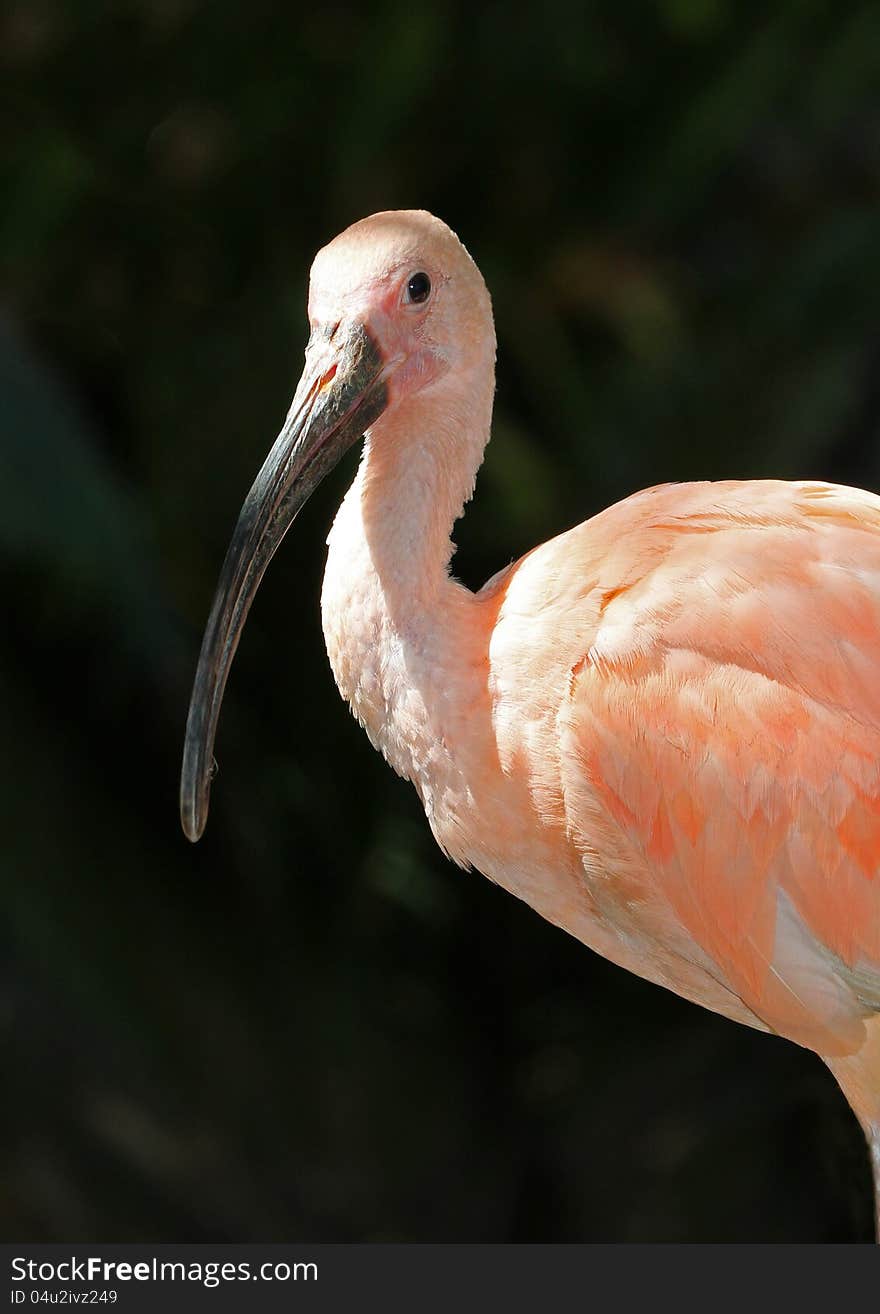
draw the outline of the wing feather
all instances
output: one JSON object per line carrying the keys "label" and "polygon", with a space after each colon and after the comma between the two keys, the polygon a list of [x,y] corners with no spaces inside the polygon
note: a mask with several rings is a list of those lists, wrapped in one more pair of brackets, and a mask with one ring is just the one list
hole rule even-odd
{"label": "wing feather", "polygon": [[573,665],[557,726],[566,826],[607,915],[666,939],[684,957],[701,951],[735,992],[770,1026],[827,1054],[846,1052],[862,1041],[864,1016],[877,1007],[880,984],[880,503],[869,495],[817,486],[775,485],[791,491],[771,515],[735,496],[677,522],[663,514],[638,532],[664,536],[664,550],[647,553],[649,568],[633,579],[605,580],[592,645]]}

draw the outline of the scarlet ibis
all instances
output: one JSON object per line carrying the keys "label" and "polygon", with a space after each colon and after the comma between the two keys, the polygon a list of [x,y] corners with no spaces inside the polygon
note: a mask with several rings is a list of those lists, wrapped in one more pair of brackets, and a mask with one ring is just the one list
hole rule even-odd
{"label": "scarlet ibis", "polygon": [[261,576],[301,506],[342,454],[363,435],[363,460],[333,524],[322,596],[323,630],[336,683],[374,745],[417,790],[438,844],[456,863],[477,869],[606,958],[719,1013],[813,1049],[835,1074],[869,1141],[880,1218],[880,498],[864,491],[817,482],[708,482],[661,486],[639,492],[526,554],[474,593],[450,576],[451,530],[470,495],[490,432],[496,347],[490,298],[476,265],[450,228],[424,211],[380,213],[353,225],[318,253],[312,267],[305,367],[285,423],[244,504],[222,570],[202,646],[187,724],[181,786],[182,828],[194,842],[206,825],[216,725],[230,665]]}

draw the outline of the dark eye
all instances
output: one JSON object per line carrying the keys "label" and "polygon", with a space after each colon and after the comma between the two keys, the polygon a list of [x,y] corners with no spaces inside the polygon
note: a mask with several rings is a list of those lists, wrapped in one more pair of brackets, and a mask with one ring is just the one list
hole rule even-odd
{"label": "dark eye", "polygon": [[406,289],[406,300],[410,303],[421,304],[428,300],[431,290],[431,282],[429,276],[423,272],[418,272],[410,277]]}

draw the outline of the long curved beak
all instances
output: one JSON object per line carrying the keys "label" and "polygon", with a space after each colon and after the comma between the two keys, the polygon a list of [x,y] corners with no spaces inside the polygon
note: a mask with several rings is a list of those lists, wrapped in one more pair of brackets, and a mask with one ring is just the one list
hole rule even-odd
{"label": "long curved beak", "polygon": [[225,558],[204,635],[192,692],[186,730],[180,788],[181,823],[186,836],[194,842],[200,838],[207,822],[215,735],[228,674],[251,605],[266,568],[298,512],[327,473],[387,407],[387,392],[381,351],[363,324],[314,331],[306,353],[306,365],[284,425],[245,500]]}

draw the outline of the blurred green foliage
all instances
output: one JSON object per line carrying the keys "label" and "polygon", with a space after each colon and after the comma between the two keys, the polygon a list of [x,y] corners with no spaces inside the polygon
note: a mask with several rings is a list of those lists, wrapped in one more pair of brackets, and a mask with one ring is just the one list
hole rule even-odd
{"label": "blurred green foliage", "polygon": [[457,570],[473,586],[537,541],[652,481],[720,476],[817,476],[880,487],[880,6],[795,0],[768,5],[716,0],[471,5],[433,0],[313,6],[197,0],[11,0],[0,19],[3,131],[0,255],[5,309],[0,338],[0,552],[4,592],[0,1023],[5,1041],[0,1232],[4,1239],[843,1240],[870,1236],[869,1176],[857,1128],[821,1064],[793,1047],[713,1017],[606,964],[485,882],[449,867],[434,848],[413,792],[390,775],[338,701],[322,649],[317,610],[325,533],[355,458],[315,496],[267,577],[233,673],[217,751],[223,767],[206,841],[192,850],[178,832],[175,790],[189,682],[214,580],[239,503],[281,420],[299,368],[308,264],[315,249],[349,222],[376,209],[421,205],[445,217],[469,245],[494,294],[500,344],[496,435],[460,538]]}

